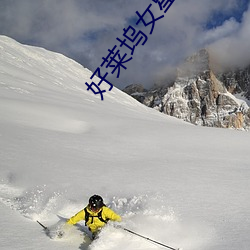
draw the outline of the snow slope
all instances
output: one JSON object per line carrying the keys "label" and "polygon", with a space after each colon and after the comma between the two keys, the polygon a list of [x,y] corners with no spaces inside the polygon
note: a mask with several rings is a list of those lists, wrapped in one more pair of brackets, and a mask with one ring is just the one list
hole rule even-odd
{"label": "snow slope", "polygon": [[68,218],[84,207],[87,203],[89,196],[96,193],[102,195],[107,205],[113,209],[123,217],[122,226],[172,247],[180,247],[186,250],[209,250],[216,249],[225,250],[250,250],[250,200],[249,132],[196,127],[165,115],[141,105],[132,98],[115,88],[104,94],[104,101],[86,89],[85,81],[88,81],[92,73],[75,62],[61,55],[39,48],[22,45],[7,37],[0,36],[0,198],[1,224],[0,249],[47,249],[134,250],[141,249],[145,250],[162,249],[161,247],[109,225],[103,230],[98,240],[91,244],[82,231],[86,231],[82,223],[69,229],[63,239],[50,239],[36,222],[38,220],[53,228],[59,220],[58,215]]}

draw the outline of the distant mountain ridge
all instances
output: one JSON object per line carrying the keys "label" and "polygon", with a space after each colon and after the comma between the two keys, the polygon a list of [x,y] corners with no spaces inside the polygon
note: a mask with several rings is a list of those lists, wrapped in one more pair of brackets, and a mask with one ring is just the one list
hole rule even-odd
{"label": "distant mountain ridge", "polygon": [[216,72],[211,62],[208,50],[204,49],[187,58],[183,64],[177,69],[176,78],[171,85],[156,86],[149,90],[145,90],[141,85],[130,85],[123,90],[139,101],[147,106],[154,108],[164,113],[181,119],[194,124],[203,126],[229,128],[242,129],[249,129],[250,125],[250,110],[248,105],[250,98],[250,66],[243,69],[237,69],[220,72]]}

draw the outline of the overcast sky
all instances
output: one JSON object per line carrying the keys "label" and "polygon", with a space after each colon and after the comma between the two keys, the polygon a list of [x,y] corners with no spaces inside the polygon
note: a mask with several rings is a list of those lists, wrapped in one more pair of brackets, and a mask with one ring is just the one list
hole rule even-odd
{"label": "overcast sky", "polygon": [[[121,68],[119,79],[116,71],[113,75],[110,71],[108,79],[118,88],[122,88],[131,83],[141,83],[148,87],[158,80],[166,78],[167,72],[185,58],[201,48],[211,47],[221,62],[226,63],[250,63],[250,0],[176,0],[167,12],[161,11],[157,3],[152,0],[0,0],[0,34],[9,36],[22,43],[39,46],[54,51],[62,53],[69,57],[74,59],[93,71],[103,63],[102,57],[107,57],[109,52],[116,45],[121,45],[116,39],[118,37],[123,40],[123,29],[130,25],[135,28],[136,32],[141,31],[147,36],[147,42],[142,46],[142,41],[136,46],[131,60],[124,64],[127,69]],[[145,27],[142,22],[136,25],[139,18],[136,11],[142,15],[150,4],[152,4],[150,9],[155,17],[165,16],[156,21],[153,32],[150,36],[151,25]],[[130,58],[131,50],[123,46],[121,50],[121,57],[127,52],[126,60]],[[146,22],[151,22],[151,17],[148,12],[145,16]],[[104,74],[107,70],[105,67],[106,63],[102,68]]]}

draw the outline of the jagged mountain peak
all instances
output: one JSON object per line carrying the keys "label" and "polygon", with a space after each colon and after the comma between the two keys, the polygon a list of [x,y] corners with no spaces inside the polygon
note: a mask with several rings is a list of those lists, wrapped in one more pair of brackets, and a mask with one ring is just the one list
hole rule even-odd
{"label": "jagged mountain peak", "polygon": [[174,116],[197,125],[216,127],[234,128],[241,129],[248,129],[250,126],[250,109],[245,101],[237,98],[232,94],[241,92],[245,94],[249,93],[250,77],[250,72],[245,70],[228,72],[223,74],[218,74],[214,68],[212,56],[207,49],[202,49],[189,57],[178,67],[176,78],[172,85],[168,85],[154,88],[139,95],[130,94],[139,101],[150,107],[152,107],[168,115]]}
{"label": "jagged mountain peak", "polygon": [[206,74],[206,72],[210,70],[210,55],[208,50],[206,49],[202,49],[195,53],[189,57],[180,65],[179,66],[177,70],[177,77],[193,77],[199,75]]}

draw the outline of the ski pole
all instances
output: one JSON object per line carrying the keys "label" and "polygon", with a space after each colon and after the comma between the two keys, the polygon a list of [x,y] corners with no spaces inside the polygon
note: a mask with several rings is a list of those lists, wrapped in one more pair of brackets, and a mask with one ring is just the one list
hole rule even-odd
{"label": "ski pole", "polygon": [[173,250],[181,250],[178,248],[174,248],[166,245],[162,243],[156,241],[144,236],[130,230],[125,228],[121,228],[124,230],[130,233],[145,239],[152,242],[167,248]]}
{"label": "ski pole", "polygon": [[45,231],[49,229],[48,228],[42,224],[42,223],[37,220],[37,223],[43,227]]}

